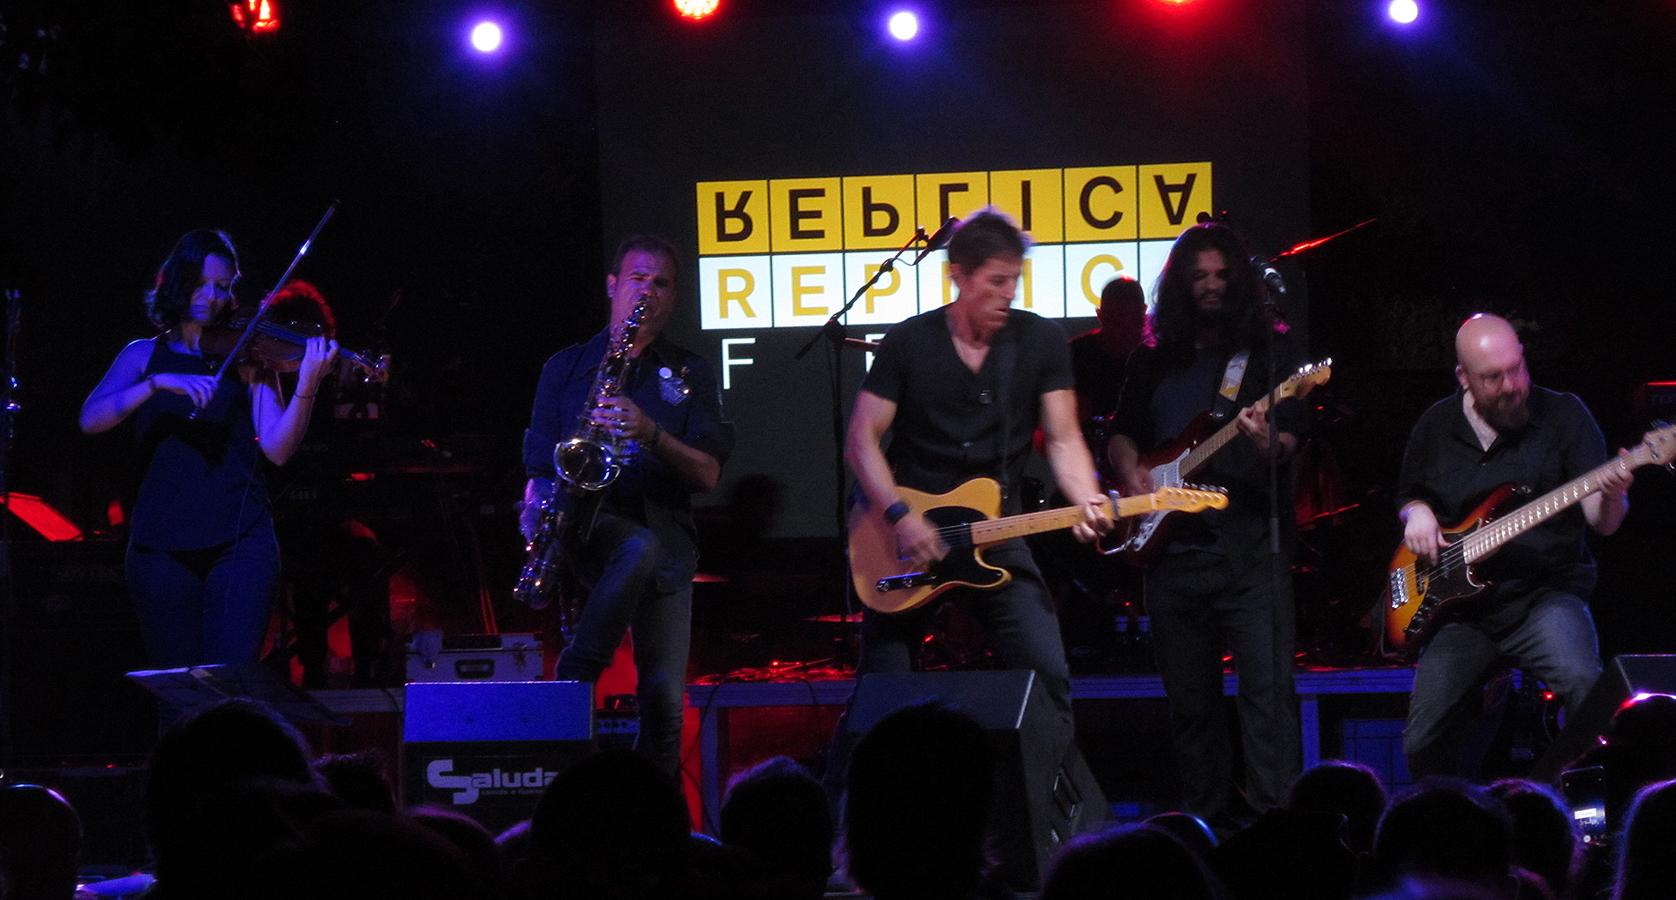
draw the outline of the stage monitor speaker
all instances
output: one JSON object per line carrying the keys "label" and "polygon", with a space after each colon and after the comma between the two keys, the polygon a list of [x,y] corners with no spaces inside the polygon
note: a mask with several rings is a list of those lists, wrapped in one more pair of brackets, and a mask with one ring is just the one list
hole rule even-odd
{"label": "stage monitor speaker", "polygon": [[592,751],[593,693],[591,683],[568,681],[535,681],[531,682],[440,682],[407,684],[404,705],[404,801],[407,806],[433,805],[465,813],[496,832],[530,817],[546,786],[565,768]]}
{"label": "stage monitor speaker", "polygon": [[853,741],[890,713],[905,707],[934,701],[972,717],[988,732],[996,764],[994,796],[991,807],[991,831],[997,858],[997,875],[1017,890],[1035,890],[1051,857],[1067,839],[1109,818],[1107,802],[1074,741],[1064,751],[1063,733],[1057,741],[1051,706],[1035,672],[1027,670],[864,675],[843,725]]}
{"label": "stage monitor speaker", "polygon": [[1549,782],[1556,781],[1563,770],[1582,753],[1594,745],[1605,732],[1614,714],[1628,701],[1645,694],[1676,694],[1676,654],[1636,655],[1625,654],[1613,658],[1574,716],[1569,717],[1561,732],[1534,766],[1530,774],[1533,779]]}

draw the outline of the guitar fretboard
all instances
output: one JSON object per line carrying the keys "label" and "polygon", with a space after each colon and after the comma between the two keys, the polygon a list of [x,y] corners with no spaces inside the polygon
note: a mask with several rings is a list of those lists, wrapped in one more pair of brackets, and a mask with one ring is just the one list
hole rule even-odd
{"label": "guitar fretboard", "polygon": [[1237,434],[1237,424],[1233,420],[1225,425],[1195,447],[1184,457],[1178,474],[1184,478],[1190,475],[1203,465]]}
{"label": "guitar fretboard", "polygon": [[[1203,465],[1238,433],[1237,423],[1232,420],[1195,447],[1183,459],[1178,473],[1185,479]],[[1305,379],[1305,373],[1301,372],[1278,385],[1257,403],[1266,403],[1271,406],[1294,395]],[[1307,371],[1311,374],[1316,374],[1317,370],[1311,366]]]}
{"label": "guitar fretboard", "polygon": [[[983,545],[1071,527],[1082,521],[1082,507],[1072,506],[974,522],[969,525],[972,545]],[[1154,494],[1135,497],[1119,498],[1111,514],[1117,517],[1135,516],[1162,508]]]}
{"label": "guitar fretboard", "polygon": [[1471,534],[1462,542],[1464,561],[1471,563],[1489,554],[1521,534],[1574,505],[1590,494],[1599,490],[1601,480],[1609,470],[1621,466],[1634,468],[1652,461],[1644,447],[1639,447],[1626,458],[1616,458],[1551,491]]}

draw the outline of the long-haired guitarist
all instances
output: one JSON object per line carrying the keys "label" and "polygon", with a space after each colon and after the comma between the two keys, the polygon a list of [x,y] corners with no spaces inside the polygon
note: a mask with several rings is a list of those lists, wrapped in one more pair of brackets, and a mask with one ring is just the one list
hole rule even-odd
{"label": "long-haired guitarist", "polygon": [[[1182,778],[1184,807],[1220,831],[1232,830],[1246,817],[1234,792],[1232,747],[1223,712],[1223,649],[1231,650],[1238,673],[1238,709],[1246,769],[1246,801],[1258,813],[1283,804],[1302,763],[1292,666],[1295,635],[1294,603],[1288,573],[1293,532],[1288,468],[1279,466],[1281,560],[1272,560],[1269,529],[1269,464],[1290,460],[1307,422],[1306,408],[1295,399],[1283,400],[1272,409],[1259,401],[1272,388],[1271,373],[1291,373],[1301,359],[1284,334],[1277,333],[1242,238],[1225,224],[1212,222],[1190,228],[1176,240],[1157,283],[1150,325],[1157,346],[1138,348],[1131,357],[1108,456],[1127,495],[1153,490],[1152,450],[1173,457],[1172,442],[1192,442],[1209,415],[1237,423],[1237,433],[1192,477],[1228,488],[1228,509],[1183,519],[1168,535],[1145,580],[1144,601],[1150,620],[1155,656],[1169,702],[1173,746]],[[1274,441],[1270,438],[1269,415],[1275,418]]]}
{"label": "long-haired guitarist", "polygon": [[[1412,774],[1475,774],[1476,762],[1460,759],[1461,744],[1479,686],[1495,662],[1508,656],[1546,684],[1573,713],[1602,671],[1596,634],[1587,602],[1596,584],[1596,565],[1585,543],[1585,527],[1605,536],[1617,531],[1627,513],[1631,466],[1623,463],[1605,469],[1598,489],[1572,508],[1521,534],[1473,569],[1479,580],[1492,586],[1470,604],[1452,611],[1421,651],[1404,736],[1404,748]],[[1482,313],[1467,320],[1455,337],[1459,391],[1430,407],[1414,426],[1404,455],[1397,493],[1406,549],[1434,566],[1447,542],[1439,522],[1456,523],[1502,484],[1513,484],[1539,495],[1607,462],[1606,442],[1592,415],[1577,397],[1532,385],[1519,339],[1510,322]]]}
{"label": "long-haired guitarist", "polygon": [[[1006,486],[1003,513],[1019,512],[1018,488],[1036,427],[1044,429],[1046,454],[1060,491],[1084,505],[1083,520],[1072,529],[1077,538],[1088,543],[1113,525],[1077,422],[1070,358],[1063,329],[1035,314],[1013,308],[1026,250],[1026,238],[1006,216],[988,211],[971,216],[948,243],[949,275],[959,294],[951,304],[895,324],[885,337],[856,399],[845,452],[866,504],[892,526],[900,557],[922,568],[948,554],[946,542],[923,512],[905,501],[897,486],[933,493],[946,493],[969,479],[986,475]],[[1072,718],[1069,670],[1052,599],[1024,542],[1015,539],[986,550],[986,560],[1013,575],[1003,587],[969,596],[971,610],[984,621],[1005,666],[1037,671],[1063,733],[1053,736],[1068,747]],[[927,631],[926,606],[892,616],[864,611],[858,674],[909,671],[913,649]],[[834,770],[842,767],[843,745],[835,745]],[[880,446],[888,430],[889,448]]]}

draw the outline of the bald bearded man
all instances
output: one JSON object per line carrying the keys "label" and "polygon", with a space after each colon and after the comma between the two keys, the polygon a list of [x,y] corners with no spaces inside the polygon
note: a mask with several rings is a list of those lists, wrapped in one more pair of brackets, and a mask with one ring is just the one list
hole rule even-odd
{"label": "bald bearded man", "polygon": [[[1573,714],[1601,672],[1598,642],[1588,603],[1596,583],[1596,566],[1585,541],[1585,528],[1606,536],[1618,530],[1627,512],[1631,470],[1627,465],[1603,478],[1601,490],[1508,543],[1474,569],[1493,584],[1485,596],[1455,612],[1421,651],[1404,736],[1404,750],[1414,777],[1437,774],[1475,776],[1482,760],[1462,760],[1462,745],[1483,680],[1500,659],[1512,656],[1529,675],[1541,679]],[[1454,526],[1501,483],[1529,487],[1534,498],[1606,462],[1606,443],[1594,419],[1578,397],[1532,385],[1520,341],[1511,324],[1499,317],[1480,313],[1465,321],[1456,336],[1458,392],[1430,407],[1414,426],[1405,453],[1397,491],[1406,547],[1433,563],[1444,542],[1439,521]]]}

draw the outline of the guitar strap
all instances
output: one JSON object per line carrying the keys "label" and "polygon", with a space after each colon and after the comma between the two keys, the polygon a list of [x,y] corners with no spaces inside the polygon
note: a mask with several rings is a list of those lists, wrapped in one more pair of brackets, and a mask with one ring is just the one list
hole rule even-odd
{"label": "guitar strap", "polygon": [[997,361],[998,387],[995,400],[999,405],[1001,427],[999,433],[996,479],[1001,487],[1001,497],[1004,509],[1012,488],[1008,476],[1008,456],[1010,429],[1010,394],[1018,329],[1013,326],[1010,336],[1000,342],[996,349],[998,356]]}
{"label": "guitar strap", "polygon": [[1225,368],[1219,390],[1212,411],[1213,417],[1219,421],[1226,421],[1235,412],[1235,402],[1238,396],[1249,361],[1250,351],[1243,350],[1230,357]]}

